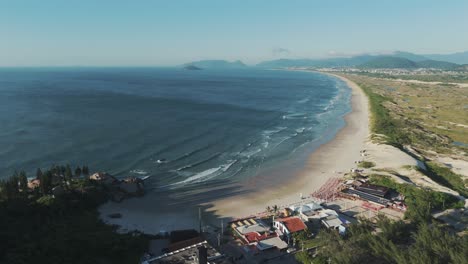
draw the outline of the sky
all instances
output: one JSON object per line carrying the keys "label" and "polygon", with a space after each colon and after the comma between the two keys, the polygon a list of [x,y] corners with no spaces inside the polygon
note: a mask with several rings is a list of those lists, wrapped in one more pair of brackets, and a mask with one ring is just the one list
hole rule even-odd
{"label": "sky", "polygon": [[174,1],[140,0],[131,1],[109,0],[86,0],[74,1],[52,0],[0,0],[0,66],[166,66],[177,65],[195,60],[212,59],[241,60],[248,64],[279,58],[321,58],[339,56],[350,56],[367,52],[384,53],[399,50],[422,54],[435,53],[449,53],[468,50],[468,0],[441,1],[437,0],[394,0],[390,1],[342,0],[290,0],[286,1],[240,0],[235,1],[213,0]]}

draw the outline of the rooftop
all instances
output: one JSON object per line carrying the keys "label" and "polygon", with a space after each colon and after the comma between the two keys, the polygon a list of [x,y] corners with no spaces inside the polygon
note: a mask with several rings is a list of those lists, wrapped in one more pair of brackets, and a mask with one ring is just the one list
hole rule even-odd
{"label": "rooftop", "polygon": [[306,226],[300,218],[296,217],[290,217],[286,218],[278,219],[275,221],[282,222],[291,233],[297,232],[303,230],[307,228]]}
{"label": "rooftop", "polygon": [[244,234],[255,232],[260,233],[269,231],[269,228],[264,225],[261,223],[256,223],[258,224],[251,225],[247,225],[236,227],[236,230],[241,234],[246,235]]}
{"label": "rooftop", "polygon": [[273,237],[261,241],[257,243],[257,247],[259,250],[263,250],[275,247],[279,249],[283,249],[288,247],[288,244],[282,240],[278,237]]}
{"label": "rooftop", "polygon": [[209,263],[216,263],[215,259],[216,260],[222,259],[223,255],[222,255],[212,247],[205,241],[199,243],[191,245],[181,249],[152,258],[142,263],[147,264],[172,264],[197,263],[197,258],[198,248],[202,246],[206,247],[208,251],[208,259]]}
{"label": "rooftop", "polygon": [[357,190],[375,195],[383,197],[388,192],[388,188],[381,186],[374,185],[368,184],[361,184],[360,186],[356,187]]}
{"label": "rooftop", "polygon": [[305,213],[311,211],[313,211],[318,210],[322,208],[322,206],[316,203],[312,202],[311,203],[305,204],[299,206],[295,206],[291,207],[292,210],[296,212]]}
{"label": "rooftop", "polygon": [[328,228],[334,228],[339,226],[342,225],[342,221],[336,216],[334,215],[332,215],[327,217],[323,219],[322,220],[323,224]]}
{"label": "rooftop", "polygon": [[261,234],[256,232],[246,233],[245,236],[246,240],[250,243],[261,241],[269,238],[277,236],[276,235],[276,233],[271,234],[267,233]]}

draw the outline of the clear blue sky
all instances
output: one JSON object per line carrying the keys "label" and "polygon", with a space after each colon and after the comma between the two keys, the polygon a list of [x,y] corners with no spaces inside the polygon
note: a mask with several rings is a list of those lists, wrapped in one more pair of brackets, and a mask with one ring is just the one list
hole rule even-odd
{"label": "clear blue sky", "polygon": [[206,59],[239,59],[251,64],[263,60],[284,57],[298,58],[303,57],[323,57],[340,54],[355,54],[365,52],[383,52],[402,50],[419,53],[447,53],[468,50],[468,0],[432,1],[393,0],[389,1],[329,0],[251,1],[195,0],[191,1],[101,0],[82,0],[78,1],[56,0],[0,0],[0,66],[77,65],[174,65],[193,60]]}

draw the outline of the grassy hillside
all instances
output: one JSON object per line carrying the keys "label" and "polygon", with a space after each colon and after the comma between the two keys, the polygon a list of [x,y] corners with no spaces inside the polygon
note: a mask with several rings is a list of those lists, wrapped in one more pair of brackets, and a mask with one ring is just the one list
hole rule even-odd
{"label": "grassy hillside", "polygon": [[468,92],[467,88],[451,85],[435,85],[420,83],[404,83],[396,80],[371,77],[360,75],[345,75],[362,87],[369,97],[373,117],[372,128],[375,133],[387,135],[387,142],[393,145],[410,144],[421,150],[452,154],[468,150],[462,146],[456,146],[453,142],[468,143],[468,134],[465,127],[468,123],[468,115],[466,115],[466,103],[468,99]]}

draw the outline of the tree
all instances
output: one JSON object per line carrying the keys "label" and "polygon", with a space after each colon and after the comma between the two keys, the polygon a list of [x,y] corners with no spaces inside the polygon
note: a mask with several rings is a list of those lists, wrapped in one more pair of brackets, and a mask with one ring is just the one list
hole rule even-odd
{"label": "tree", "polygon": [[70,165],[67,164],[65,168],[65,174],[64,172],[65,179],[66,181],[70,181],[73,175],[72,172]]}
{"label": "tree", "polygon": [[3,198],[7,200],[12,199],[18,197],[19,190],[18,185],[19,178],[17,172],[15,172],[15,174],[6,180],[2,182],[0,186],[1,190],[1,194]]}
{"label": "tree", "polygon": [[42,194],[45,195],[49,193],[52,187],[52,173],[51,171],[47,171],[47,172],[43,174],[40,180],[40,189]]}
{"label": "tree", "polygon": [[36,172],[36,179],[41,179],[43,174],[43,173],[39,167]]}
{"label": "tree", "polygon": [[80,167],[78,167],[75,169],[75,173],[76,177],[80,177],[82,173],[82,171]]}
{"label": "tree", "polygon": [[7,196],[7,185],[6,181],[2,180],[0,180],[0,199],[5,199],[9,198]]}
{"label": "tree", "polygon": [[19,175],[19,184],[20,188],[23,192],[27,190],[28,188],[28,182],[27,177],[25,171],[21,171]]}
{"label": "tree", "polygon": [[89,170],[88,166],[83,166],[82,170],[82,174],[86,176],[90,175],[89,174]]}

